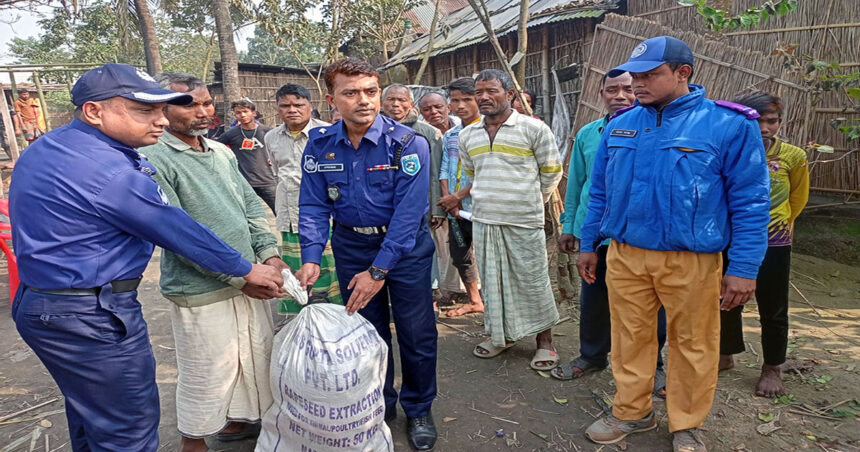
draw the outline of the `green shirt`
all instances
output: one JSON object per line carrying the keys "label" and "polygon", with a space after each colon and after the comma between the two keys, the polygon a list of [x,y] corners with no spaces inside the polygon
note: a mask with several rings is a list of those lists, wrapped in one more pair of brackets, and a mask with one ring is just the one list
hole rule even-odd
{"label": "green shirt", "polygon": [[570,157],[568,177],[565,200],[565,209],[562,219],[562,233],[580,237],[582,225],[584,224],[590,199],[589,192],[591,181],[591,174],[595,155],[599,146],[603,131],[608,122],[608,115],[584,125],[576,134]]}
{"label": "green shirt", "polygon": [[[260,200],[239,171],[235,156],[226,145],[201,137],[205,150],[201,153],[166,131],[156,144],[139,150],[157,168],[155,179],[172,205],[182,208],[194,219],[206,226],[229,245],[241,253],[244,258],[252,262],[261,262],[279,254],[277,239],[271,232]],[[211,272],[174,253],[162,250],[160,283],[162,295],[182,307],[201,306],[239,296],[246,281],[242,278]]]}

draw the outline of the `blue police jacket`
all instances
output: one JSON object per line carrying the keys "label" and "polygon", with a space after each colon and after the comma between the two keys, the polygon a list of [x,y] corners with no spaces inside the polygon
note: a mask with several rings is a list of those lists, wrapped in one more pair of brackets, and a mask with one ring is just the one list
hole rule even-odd
{"label": "blue police jacket", "polygon": [[303,263],[319,263],[325,245],[329,237],[330,217],[340,225],[355,227],[388,226],[388,231],[372,265],[387,270],[394,268],[401,257],[412,250],[424,214],[428,212],[429,168],[429,143],[410,128],[378,114],[356,149],[349,140],[342,121],[332,126],[312,129],[303,156],[303,175],[300,188],[299,211],[299,229]]}
{"label": "blue police jacket", "polygon": [[27,286],[44,289],[91,288],[103,286],[113,280],[140,277],[150,260],[154,244],[184,256],[210,270],[241,277],[251,272],[251,264],[204,226],[196,222],[182,209],[168,205],[167,199],[151,176],[157,171],[136,150],[116,141],[78,119],[69,124],[51,131],[29,146],[15,165],[10,191],[10,216],[12,220],[12,234],[21,280]]}
{"label": "blue police jacket", "polygon": [[660,111],[636,102],[632,108],[615,116],[605,128],[594,163],[587,216],[582,229],[581,246],[583,252],[592,252],[600,241],[607,238],[641,248],[655,250],[682,250],[703,253],[718,253],[730,245],[728,274],[746,278],[755,278],[767,247],[767,226],[769,219],[769,182],[764,149],[754,110],[747,116],[741,107],[723,106],[705,98],[705,88],[690,84],[690,93],[675,100]]}

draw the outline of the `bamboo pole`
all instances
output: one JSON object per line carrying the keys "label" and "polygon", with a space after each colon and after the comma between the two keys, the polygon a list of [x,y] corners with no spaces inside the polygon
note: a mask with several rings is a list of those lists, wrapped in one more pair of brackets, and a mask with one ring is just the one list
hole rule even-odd
{"label": "bamboo pole", "polygon": [[551,107],[550,73],[549,56],[549,26],[547,25],[541,29],[541,74],[542,92],[544,111],[544,119],[548,124],[552,124],[552,114],[553,110]]}
{"label": "bamboo pole", "polygon": [[[18,96],[18,91],[15,76],[15,72],[10,70],[9,73],[10,83],[12,95],[12,99],[13,105]],[[23,149],[28,145],[22,132],[21,134],[13,133],[17,140],[17,146],[19,149]],[[16,117],[21,121],[20,120],[20,116]]]}
{"label": "bamboo pole", "polygon": [[740,36],[747,35],[766,34],[783,32],[804,31],[809,31],[821,29],[850,28],[860,27],[860,23],[845,23],[843,24],[815,25],[796,27],[791,27],[776,29],[768,29],[752,30],[740,32],[736,32],[724,33],[723,36]]}
{"label": "bamboo pole", "polygon": [[10,109],[7,103],[5,92],[1,92],[0,95],[0,116],[2,116],[2,120],[5,132],[6,141],[8,144],[8,155],[13,162],[17,161],[19,154],[19,150],[16,131],[10,113]]}
{"label": "bamboo pole", "polygon": [[834,3],[834,0],[830,0],[828,6],[826,14],[824,23],[825,27],[822,31],[822,35],[820,43],[818,48],[816,60],[821,60],[827,40],[830,23],[830,19]]}
{"label": "bamboo pole", "polygon": [[51,125],[49,119],[47,104],[45,99],[40,80],[38,71],[33,71],[33,79],[41,107],[42,111],[41,112],[44,118],[46,127],[46,132],[51,130]]}
{"label": "bamboo pole", "polygon": [[[533,113],[530,106],[522,94],[522,88],[517,80],[513,70],[508,63],[505,53],[502,49],[497,38],[494,30],[490,21],[490,16],[483,0],[468,0],[476,15],[484,26],[485,30],[498,59],[505,71],[512,79],[515,89],[515,96],[519,101],[527,115],[531,116]],[[480,9],[477,2],[480,2]]]}

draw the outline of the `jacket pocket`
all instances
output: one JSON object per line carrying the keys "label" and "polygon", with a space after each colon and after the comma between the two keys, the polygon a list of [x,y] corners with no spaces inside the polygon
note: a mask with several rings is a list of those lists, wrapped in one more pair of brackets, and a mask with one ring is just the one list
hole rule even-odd
{"label": "jacket pocket", "polygon": [[715,148],[706,142],[679,138],[665,141],[661,147],[662,156],[668,164],[667,172],[671,175],[668,187],[669,225],[667,238],[675,246],[693,251],[701,251],[701,241],[708,242],[708,227],[703,228],[703,220],[713,217],[713,213],[700,211],[703,201],[720,177],[718,155]]}
{"label": "jacket pocket", "polygon": [[623,212],[628,204],[631,187],[633,181],[632,176],[637,142],[630,138],[610,137],[607,143],[608,159],[605,172],[605,208],[603,218],[600,225],[600,232],[607,232],[615,231],[613,214],[614,206],[620,206]]}

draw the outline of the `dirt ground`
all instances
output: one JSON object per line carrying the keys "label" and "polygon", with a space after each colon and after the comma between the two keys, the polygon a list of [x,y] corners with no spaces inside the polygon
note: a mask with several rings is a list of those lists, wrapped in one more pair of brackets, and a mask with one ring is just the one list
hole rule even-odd
{"label": "dirt ground", "polygon": [[[707,444],[715,451],[821,450],[826,451],[860,450],[860,276],[857,260],[857,218],[849,215],[846,230],[826,226],[845,211],[832,214],[821,212],[823,228],[845,240],[838,252],[820,247],[811,250],[836,261],[797,252],[793,255],[792,281],[800,292],[791,290],[790,369],[785,377],[790,395],[777,401],[752,395],[761,360],[757,315],[753,303],[744,314],[747,351],[736,357],[736,368],[720,374],[715,403],[703,429]],[[663,401],[654,403],[660,420],[659,429],[629,437],[625,444],[601,447],[586,440],[582,432],[601,412],[601,404],[610,401],[615,389],[609,369],[568,383],[539,375],[527,367],[534,348],[534,341],[524,341],[496,359],[485,360],[472,357],[471,348],[484,337],[480,315],[439,322],[438,396],[433,411],[440,435],[435,451],[487,451],[514,450],[537,451],[672,450]],[[17,334],[10,313],[5,276],[0,276],[0,419],[0,451],[70,451],[61,395],[45,369]],[[157,282],[159,269],[157,253],[144,277],[140,295],[157,363],[157,378],[161,399],[161,450],[176,450],[179,439],[175,426],[175,403],[176,365],[167,302],[158,295]],[[578,309],[574,303],[559,305],[566,320],[554,329],[554,341],[563,360],[573,359],[578,351]],[[397,451],[408,451],[403,412],[391,425]],[[216,451],[252,451],[254,443],[225,444],[212,441],[208,444]],[[819,236],[818,226],[798,231],[798,235]],[[45,404],[18,416],[9,415],[40,404]]]}

